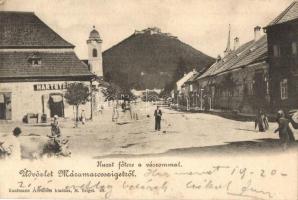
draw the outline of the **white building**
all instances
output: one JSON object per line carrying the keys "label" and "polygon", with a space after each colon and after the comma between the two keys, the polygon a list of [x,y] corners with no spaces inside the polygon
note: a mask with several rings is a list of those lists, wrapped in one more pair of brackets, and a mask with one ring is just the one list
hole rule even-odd
{"label": "white building", "polygon": [[182,87],[186,81],[188,81],[191,77],[197,73],[197,72],[195,69],[186,74],[184,74],[184,76],[176,82],[177,92],[178,92],[180,93],[182,89]]}
{"label": "white building", "polygon": [[[0,14],[0,102],[0,119],[21,121],[27,113],[40,114],[46,114],[48,118],[56,115],[63,117],[73,117],[73,106],[67,104],[64,98],[64,94],[69,83],[76,82],[82,82],[90,87],[92,78],[94,80],[94,74],[89,71],[88,66],[82,63],[75,54],[73,45],[66,41],[43,22],[33,13],[29,12],[9,12],[1,11]],[[91,71],[102,76],[102,68],[94,68],[97,59],[93,59]],[[91,116],[91,102],[80,107],[85,110],[87,116]],[[100,56],[101,54],[100,46],[94,46]],[[101,55],[98,59],[101,63]],[[90,44],[94,44],[93,40]]]}

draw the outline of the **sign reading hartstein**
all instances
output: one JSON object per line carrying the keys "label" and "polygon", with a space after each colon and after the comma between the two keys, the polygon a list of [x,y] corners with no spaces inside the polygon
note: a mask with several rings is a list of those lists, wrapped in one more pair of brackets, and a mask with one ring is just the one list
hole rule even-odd
{"label": "sign reading hartstein", "polygon": [[66,83],[60,83],[44,84],[35,84],[33,85],[34,91],[50,90],[63,90],[67,88],[68,86],[69,85],[65,82]]}

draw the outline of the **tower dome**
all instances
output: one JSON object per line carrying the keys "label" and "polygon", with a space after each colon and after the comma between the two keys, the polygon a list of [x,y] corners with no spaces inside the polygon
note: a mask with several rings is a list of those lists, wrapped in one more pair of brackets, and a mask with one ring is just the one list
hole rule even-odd
{"label": "tower dome", "polygon": [[93,26],[93,30],[90,32],[89,36],[89,40],[92,40],[101,41],[101,38],[99,33],[95,28],[95,26]]}

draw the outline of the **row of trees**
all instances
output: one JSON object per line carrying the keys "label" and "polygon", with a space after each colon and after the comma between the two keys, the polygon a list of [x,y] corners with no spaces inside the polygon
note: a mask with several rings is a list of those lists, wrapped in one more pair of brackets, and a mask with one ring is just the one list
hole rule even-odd
{"label": "row of trees", "polygon": [[[87,86],[84,84],[80,82],[76,82],[68,85],[68,87],[64,97],[69,105],[72,105],[75,109],[75,127],[78,127],[79,117],[79,106],[82,105],[86,104],[87,102],[91,101],[92,94],[93,92],[97,92],[99,91],[95,88],[91,87],[91,89]],[[132,94],[130,90],[124,89],[115,84],[111,83],[106,87],[102,88],[101,92],[102,92],[105,97],[105,101],[115,100],[117,99],[130,100],[134,100],[135,96]]]}

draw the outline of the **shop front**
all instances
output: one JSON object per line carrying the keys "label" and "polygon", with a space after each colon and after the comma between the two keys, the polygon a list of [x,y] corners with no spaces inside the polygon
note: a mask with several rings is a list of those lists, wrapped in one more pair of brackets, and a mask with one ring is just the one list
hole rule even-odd
{"label": "shop front", "polygon": [[[49,82],[23,82],[1,83],[0,86],[0,120],[10,120],[21,121],[29,114],[37,116],[41,116],[42,115],[48,118],[52,117],[55,115],[66,118],[73,118],[74,109],[72,105],[69,105],[64,97],[64,93],[66,93],[67,85],[75,81],[53,81]],[[87,117],[91,114],[91,103],[89,102],[84,105],[80,105],[80,109],[84,109]],[[86,81],[85,80],[84,84],[90,87],[90,82]]]}
{"label": "shop front", "polygon": [[5,120],[10,120],[12,118],[11,109],[11,93],[7,92],[0,92],[0,119]]}

